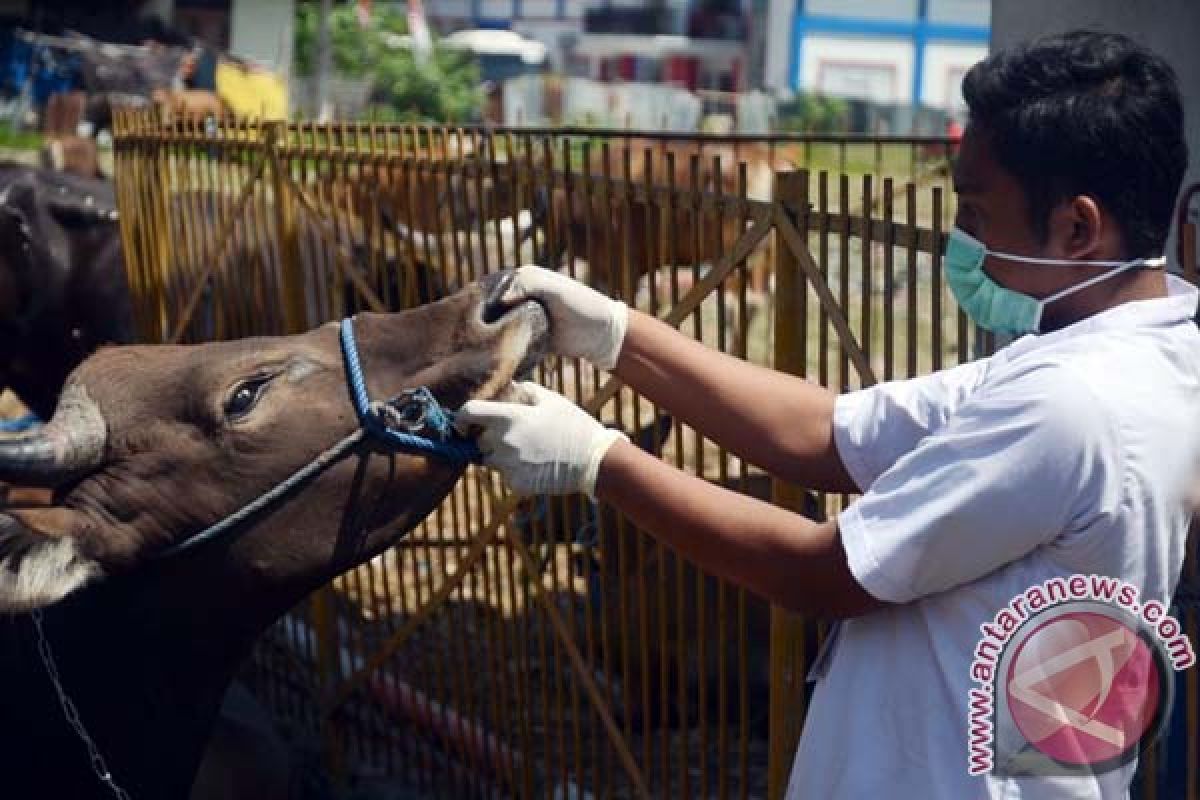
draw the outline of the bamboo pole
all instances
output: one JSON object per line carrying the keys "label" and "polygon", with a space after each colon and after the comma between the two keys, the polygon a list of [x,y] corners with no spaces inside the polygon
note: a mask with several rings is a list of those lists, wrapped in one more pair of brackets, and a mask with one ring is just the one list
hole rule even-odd
{"label": "bamboo pole", "polygon": [[[804,687],[806,660],[804,650],[804,620],[773,605],[771,611],[769,740],[768,753],[768,799],[783,798],[805,708]],[[790,243],[776,247],[776,324],[774,362],[776,370],[799,376],[805,369],[807,332],[797,325],[801,318],[799,308],[805,301],[806,288],[798,257]],[[808,201],[808,176],[806,172],[789,172],[776,175],[775,199],[784,214],[793,220],[802,242],[806,240]],[[775,479],[772,483],[772,501],[777,505],[797,511],[803,509],[803,490]],[[799,664],[793,655],[797,650],[800,655]]]}

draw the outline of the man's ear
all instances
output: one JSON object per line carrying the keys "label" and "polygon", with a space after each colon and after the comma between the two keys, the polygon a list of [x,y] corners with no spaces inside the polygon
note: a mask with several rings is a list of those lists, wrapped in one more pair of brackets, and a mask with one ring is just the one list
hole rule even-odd
{"label": "man's ear", "polygon": [[1076,260],[1112,260],[1120,257],[1121,245],[1119,230],[1110,217],[1093,197],[1086,195],[1078,195],[1057,206],[1051,213],[1049,229],[1050,249],[1058,257]]}
{"label": "man's ear", "polygon": [[26,612],[54,603],[102,575],[103,571],[98,563],[83,553],[80,547],[86,525],[79,512],[59,507],[40,509],[12,510],[0,514],[0,613]]}

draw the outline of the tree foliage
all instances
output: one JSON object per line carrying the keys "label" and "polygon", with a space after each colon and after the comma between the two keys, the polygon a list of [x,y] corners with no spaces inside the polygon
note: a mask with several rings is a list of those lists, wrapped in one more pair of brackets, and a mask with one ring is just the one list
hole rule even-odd
{"label": "tree foliage", "polygon": [[833,133],[848,130],[849,105],[844,99],[816,94],[801,92],[791,100],[778,106],[779,126],[781,130],[808,133]]}
{"label": "tree foliage", "polygon": [[[333,69],[336,74],[351,78],[369,77],[373,67],[388,55],[386,34],[401,35],[408,33],[405,15],[391,6],[373,7],[366,27],[361,27],[354,3],[334,3],[329,22]],[[297,75],[313,76],[317,70],[320,3],[313,0],[302,0],[296,7],[294,60]]]}
{"label": "tree foliage", "polygon": [[380,62],[375,73],[375,93],[373,99],[396,110],[403,119],[415,121],[424,120],[447,123],[463,123],[471,121],[478,115],[483,99],[478,66],[468,54],[435,45],[432,55],[425,63],[418,63],[407,50]]}
{"label": "tree foliage", "polygon": [[[332,69],[336,75],[351,78],[368,79],[373,83],[372,100],[376,116],[397,120],[454,123],[468,122],[477,117],[483,100],[478,65],[470,55],[442,46],[435,41],[432,55],[422,63],[415,58],[411,48],[399,39],[407,33],[407,19],[397,6],[373,4],[367,24],[362,26],[354,3],[335,3],[329,19]],[[296,75],[314,76],[318,59],[317,51],[320,4],[312,0],[303,0],[297,4],[294,54]]]}

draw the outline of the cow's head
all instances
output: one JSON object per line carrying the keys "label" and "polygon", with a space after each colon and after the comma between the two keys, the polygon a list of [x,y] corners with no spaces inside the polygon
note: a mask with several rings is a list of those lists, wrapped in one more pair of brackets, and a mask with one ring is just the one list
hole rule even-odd
{"label": "cow's head", "polygon": [[[0,481],[57,487],[55,505],[0,512],[0,610],[27,609],[51,603],[92,580],[144,568],[166,550],[234,512],[296,471],[358,427],[344,374],[336,324],[299,335],[187,346],[114,347],[97,352],[71,376],[53,420],[35,436],[0,442]],[[370,449],[348,457],[228,538],[199,546],[176,558],[217,558],[238,563],[252,578],[317,584],[385,549],[397,536],[419,522],[448,492],[463,469],[440,458]],[[427,386],[446,408],[455,408],[469,398],[499,398],[512,390],[512,377],[530,368],[540,355],[548,324],[540,306],[531,302],[507,309],[498,300],[509,277],[494,276],[438,303],[398,314],[360,314],[354,326],[371,398],[384,399],[412,387]]]}
{"label": "cow's head", "polygon": [[52,220],[33,171],[18,172],[8,169],[0,177],[0,293],[0,323],[11,334],[19,331],[24,322],[36,311],[36,306],[63,283],[66,258],[66,242],[61,230]]}
{"label": "cow's head", "polygon": [[99,345],[131,340],[132,319],[122,259],[112,186],[101,181],[81,179],[24,166],[0,163],[0,383],[16,391],[26,405],[43,417],[50,416],[68,373]]}

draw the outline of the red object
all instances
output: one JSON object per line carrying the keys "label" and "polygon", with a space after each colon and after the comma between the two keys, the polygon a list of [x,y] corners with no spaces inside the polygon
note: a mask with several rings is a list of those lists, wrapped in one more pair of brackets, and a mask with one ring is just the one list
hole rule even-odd
{"label": "red object", "polygon": [[619,57],[618,72],[618,76],[621,80],[628,81],[634,81],[636,78],[636,56],[626,54]]}
{"label": "red object", "polygon": [[501,738],[487,730],[482,723],[460,714],[435,701],[426,694],[393,675],[376,674],[369,678],[368,685],[374,698],[387,710],[404,716],[417,726],[429,730],[446,745],[464,755],[471,763],[484,765],[496,775],[513,780],[521,767],[521,759],[518,753],[503,742]]}
{"label": "red object", "polygon": [[678,84],[690,90],[696,89],[698,78],[698,60],[688,56],[671,56],[667,58],[664,71],[667,82]]}

